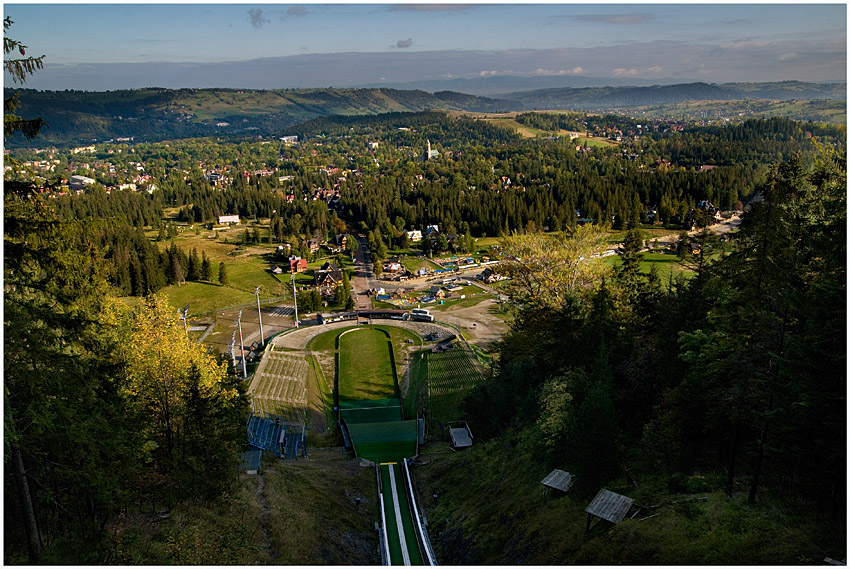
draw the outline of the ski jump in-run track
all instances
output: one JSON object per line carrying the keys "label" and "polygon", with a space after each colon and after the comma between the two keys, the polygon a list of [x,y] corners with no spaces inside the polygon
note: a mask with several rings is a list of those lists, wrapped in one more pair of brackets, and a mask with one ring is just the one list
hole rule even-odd
{"label": "ski jump in-run track", "polygon": [[[378,328],[358,327],[342,331],[337,337],[338,363],[335,385],[339,421],[357,456],[374,462],[376,467],[382,526],[381,548],[383,561],[390,565],[437,565],[429,541],[421,523],[408,465],[408,459],[418,455],[418,420],[404,420],[389,332]],[[374,398],[366,399],[362,396],[368,393]]]}
{"label": "ski jump in-run track", "polygon": [[392,565],[436,565],[436,561],[428,544],[427,537],[422,528],[406,463],[384,463],[380,465],[379,476],[379,487],[383,528],[383,546],[386,552],[387,562]]}

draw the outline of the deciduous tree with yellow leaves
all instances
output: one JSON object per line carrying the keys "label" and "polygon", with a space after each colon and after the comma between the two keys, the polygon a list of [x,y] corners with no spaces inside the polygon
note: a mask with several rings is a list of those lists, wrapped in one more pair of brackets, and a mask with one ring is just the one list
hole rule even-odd
{"label": "deciduous tree with yellow leaves", "polygon": [[246,398],[237,380],[229,374],[226,366],[201,345],[188,339],[175,309],[168,304],[164,296],[155,295],[147,298],[131,315],[121,350],[125,373],[123,389],[132,409],[139,416],[140,435],[145,438],[144,447],[159,473],[170,478],[171,483],[182,487],[189,486],[202,492],[218,487],[213,481],[228,476],[228,468],[236,460],[238,440],[242,433],[240,416],[245,410]]}

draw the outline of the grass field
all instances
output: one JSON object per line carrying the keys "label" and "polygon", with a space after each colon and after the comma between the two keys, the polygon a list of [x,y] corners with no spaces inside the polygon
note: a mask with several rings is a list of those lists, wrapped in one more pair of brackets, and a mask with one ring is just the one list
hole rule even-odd
{"label": "grass field", "polygon": [[[672,253],[643,253],[643,259],[640,265],[640,271],[645,274],[649,274],[653,265],[657,266],[660,279],[662,284],[666,286],[671,276],[682,274],[687,278],[693,277],[693,272],[682,266],[678,257]],[[619,256],[612,256],[605,259],[605,261],[609,266],[617,268],[623,263]]]}
{"label": "grass field", "polygon": [[382,399],[397,396],[394,374],[389,351],[392,347],[386,333],[379,329],[355,329],[339,336],[339,390],[340,400]]}

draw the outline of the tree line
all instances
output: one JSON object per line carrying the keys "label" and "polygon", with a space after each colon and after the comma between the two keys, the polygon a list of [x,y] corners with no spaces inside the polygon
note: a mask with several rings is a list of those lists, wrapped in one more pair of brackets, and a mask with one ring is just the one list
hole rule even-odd
{"label": "tree line", "polygon": [[[117,264],[105,261],[108,250],[116,255],[133,240],[143,244],[139,250],[149,252],[150,243],[135,230],[123,229],[109,233],[86,222],[60,220],[39,197],[16,184],[7,184],[4,205],[4,348],[4,433],[8,468],[4,479],[7,561],[29,557],[30,561],[103,563],[109,554],[104,527],[109,518],[136,506],[161,507],[183,499],[213,499],[230,486],[236,474],[235,458],[244,436],[244,419],[248,411],[246,395],[225,361],[188,339],[175,313],[163,297],[151,296],[132,308],[116,298],[109,281]],[[165,256],[181,264],[183,255],[175,247],[151,260],[161,277]],[[62,558],[42,558],[42,551],[66,552]],[[188,255],[189,268],[196,254]],[[108,241],[102,249],[97,239]]]}
{"label": "tree line", "polygon": [[532,234],[505,239],[506,272],[513,277],[512,296],[519,306],[514,327],[502,340],[491,379],[477,387],[465,402],[473,432],[485,439],[521,432],[541,461],[575,474],[578,491],[592,496],[603,485],[636,477],[663,474],[673,492],[687,492],[696,473],[718,473],[727,494],[744,495],[751,504],[763,495],[800,500],[821,518],[843,526],[846,494],[846,151],[823,149],[808,167],[799,156],[779,165],[758,188],[765,200],[752,204],[736,237],[724,243],[705,230],[679,251],[695,276],[662,282],[655,271],[639,272],[641,235],[630,229],[618,269],[583,260],[601,246],[593,228],[583,228],[571,238],[554,239]]}

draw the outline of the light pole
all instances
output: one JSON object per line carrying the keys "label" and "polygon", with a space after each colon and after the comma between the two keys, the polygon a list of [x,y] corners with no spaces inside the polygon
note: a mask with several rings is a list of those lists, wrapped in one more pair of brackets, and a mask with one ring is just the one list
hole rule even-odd
{"label": "light pole", "polygon": [[180,317],[183,321],[184,325],[184,329],[186,334],[187,340],[189,339],[187,323],[187,315],[189,306],[188,302],[186,306],[183,310]]}
{"label": "light pole", "polygon": [[236,331],[234,331],[232,337],[231,341],[229,345],[229,351],[232,361],[234,371],[237,371],[236,364],[236,360],[234,348],[235,346],[235,339]]}
{"label": "light pole", "polygon": [[291,280],[293,288],[293,296],[295,316],[295,327],[298,328],[299,324],[297,305],[296,287],[294,281],[294,274],[291,273]]}
{"label": "light pole", "polygon": [[257,305],[258,309],[259,323],[261,338],[261,344],[264,348],[264,336],[262,322],[260,306],[259,293],[261,287],[257,286],[255,290],[255,294],[257,298]]}
{"label": "light pole", "polygon": [[241,356],[243,371],[243,379],[247,379],[247,367],[244,354],[244,344],[241,325],[241,319],[242,311],[240,310],[237,320],[239,334],[240,340],[240,348]]}

